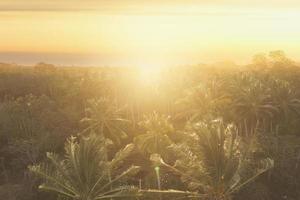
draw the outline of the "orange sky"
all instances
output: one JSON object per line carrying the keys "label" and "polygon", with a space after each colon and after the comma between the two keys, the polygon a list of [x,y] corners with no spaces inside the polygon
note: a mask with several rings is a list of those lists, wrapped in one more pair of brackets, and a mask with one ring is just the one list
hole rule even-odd
{"label": "orange sky", "polygon": [[250,60],[252,55],[256,53],[279,49],[284,50],[291,57],[297,60],[300,47],[300,24],[300,1],[290,0],[283,1],[269,0],[262,1],[254,0],[248,2],[240,0],[199,0],[155,0],[151,1],[135,0],[87,0],[83,1],[77,0],[0,0],[0,24],[2,28],[0,34],[0,62],[33,63],[43,61],[59,64],[106,65],[143,65],[147,66],[158,65],[195,64],[195,63],[226,60],[235,60],[239,62],[245,62]]}

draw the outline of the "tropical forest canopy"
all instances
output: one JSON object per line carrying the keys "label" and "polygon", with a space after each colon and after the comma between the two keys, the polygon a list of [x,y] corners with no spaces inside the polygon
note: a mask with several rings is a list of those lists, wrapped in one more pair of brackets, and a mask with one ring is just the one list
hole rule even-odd
{"label": "tropical forest canopy", "polygon": [[27,67],[4,63],[0,65],[0,199],[16,200],[45,200],[64,199],[69,200],[130,199],[151,199],[155,200],[180,199],[215,200],[300,200],[300,66],[289,58],[281,51],[273,51],[266,55],[262,54],[254,56],[251,64],[241,66],[230,63],[220,63],[204,65],[157,68],[93,67],[57,67],[50,64],[40,63],[32,67]]}

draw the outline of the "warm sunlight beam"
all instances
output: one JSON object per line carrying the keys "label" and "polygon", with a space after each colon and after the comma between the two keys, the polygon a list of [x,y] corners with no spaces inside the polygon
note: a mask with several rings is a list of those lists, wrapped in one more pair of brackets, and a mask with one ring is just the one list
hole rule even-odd
{"label": "warm sunlight beam", "polygon": [[155,87],[161,82],[162,76],[161,78],[161,73],[163,68],[158,66],[148,65],[143,65],[138,68],[139,78],[139,83],[137,84],[141,84],[143,86],[151,87]]}

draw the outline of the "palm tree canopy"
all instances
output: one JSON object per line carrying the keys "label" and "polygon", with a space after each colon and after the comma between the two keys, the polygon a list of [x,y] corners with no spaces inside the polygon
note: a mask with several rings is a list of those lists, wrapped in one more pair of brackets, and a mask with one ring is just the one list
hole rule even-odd
{"label": "palm tree canopy", "polygon": [[127,134],[123,126],[130,121],[123,117],[123,112],[122,114],[123,109],[118,107],[107,98],[101,98],[99,99],[92,99],[88,100],[88,107],[86,108],[86,112],[87,116],[80,121],[87,124],[87,128],[81,132],[83,133],[88,132],[88,133],[92,130],[101,134],[115,142],[115,143],[120,144],[122,138],[126,138]]}
{"label": "palm tree canopy", "polygon": [[146,116],[144,116],[144,121],[141,121],[139,125],[144,129],[145,133],[140,135],[135,138],[135,144],[143,151],[150,154],[155,153],[161,153],[165,148],[166,147],[171,144],[171,140],[169,136],[174,132],[174,128],[172,124],[170,122],[170,118],[167,116],[159,114],[155,112],[151,114]]}
{"label": "palm tree canopy", "polygon": [[[59,158],[56,154],[50,153],[46,153],[50,163],[31,166],[29,168],[32,172],[43,178],[44,182],[38,187],[41,189],[55,192],[64,196],[76,199],[87,200],[107,199],[116,198],[125,198],[139,195],[137,189],[129,186],[123,187],[118,184],[128,176],[136,174],[140,168],[136,166],[132,166],[125,170],[120,170],[122,165],[122,161],[129,156],[133,149],[132,145],[127,146],[123,149],[119,151],[111,161],[106,161],[105,154],[105,138],[93,135],[87,138],[80,138],[78,143],[77,138],[72,137],[65,143],[65,154],[64,158]],[[110,181],[108,174],[108,169],[114,170],[112,179]]]}
{"label": "palm tree canopy", "polygon": [[[159,155],[152,155],[151,160],[171,169],[176,173],[181,176],[182,181],[186,183],[189,189],[198,193],[208,195],[208,199],[229,199],[231,195],[269,169],[273,166],[273,161],[268,158],[260,160],[255,170],[249,172],[249,157],[243,154],[240,150],[241,145],[238,137],[236,128],[232,125],[224,126],[222,122],[217,120],[209,124],[200,122],[191,124],[188,125],[186,133],[186,142],[181,144],[175,144],[171,147],[178,159],[174,165],[172,166],[164,162]],[[245,176],[244,172],[248,170],[249,176]]]}

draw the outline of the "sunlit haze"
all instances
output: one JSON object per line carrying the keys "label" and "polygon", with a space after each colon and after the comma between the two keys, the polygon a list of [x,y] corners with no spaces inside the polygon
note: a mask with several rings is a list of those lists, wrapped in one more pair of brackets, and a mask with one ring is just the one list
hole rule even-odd
{"label": "sunlit haze", "polygon": [[157,66],[191,64],[232,60],[241,63],[248,62],[254,54],[272,50],[283,49],[292,59],[299,60],[300,27],[299,23],[300,17],[300,3],[291,0],[283,1],[267,0],[263,2],[259,1],[251,1],[247,2],[235,0],[211,1],[206,0],[200,1],[179,1],[164,0],[162,1],[124,0],[107,1],[103,0],[71,1],[30,0],[26,1],[14,0],[1,0],[0,5],[0,24],[1,28],[0,47],[0,62],[14,62],[22,64],[32,64],[42,61],[62,65],[133,66]]}

